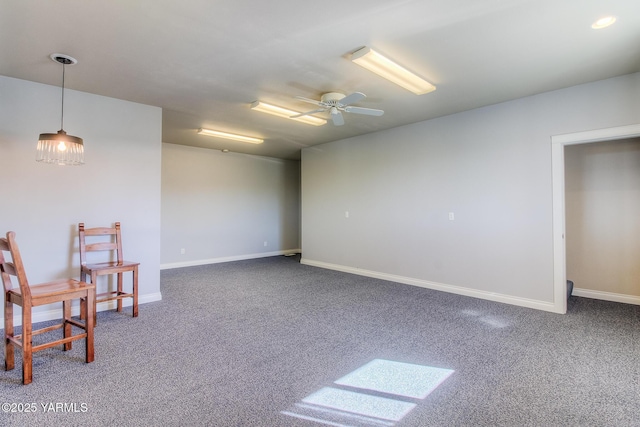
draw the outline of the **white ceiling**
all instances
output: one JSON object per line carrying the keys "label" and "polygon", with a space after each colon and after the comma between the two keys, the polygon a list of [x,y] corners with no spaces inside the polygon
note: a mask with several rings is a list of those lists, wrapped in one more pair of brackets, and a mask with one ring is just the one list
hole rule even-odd
{"label": "white ceiling", "polygon": [[[306,1],[294,0],[54,0],[0,0],[0,75],[60,86],[61,66],[48,58],[53,52],[74,56],[79,64],[67,68],[66,88],[157,106],[163,108],[163,142],[219,149],[280,158],[298,159],[303,147],[373,132],[551,90],[640,71],[640,0],[339,0]],[[357,90],[368,95],[358,106],[386,110],[382,117],[346,114],[344,126],[336,127],[330,123],[317,127],[252,111],[249,103],[259,100],[303,112],[314,108],[294,96],[314,98],[332,90],[348,94]],[[436,91],[419,97],[357,66],[347,56],[362,46],[371,46],[437,85]],[[196,129],[203,127],[265,138],[264,144],[254,145],[197,135]],[[590,28],[593,21],[611,13],[619,18],[614,26],[597,31]]]}

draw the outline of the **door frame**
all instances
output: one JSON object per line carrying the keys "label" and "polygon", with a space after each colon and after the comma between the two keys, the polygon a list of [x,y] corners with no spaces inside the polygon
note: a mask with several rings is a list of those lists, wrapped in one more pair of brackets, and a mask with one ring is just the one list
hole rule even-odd
{"label": "door frame", "polygon": [[564,146],[632,138],[640,136],[640,124],[623,126],[557,135],[551,136],[552,154],[552,189],[553,229],[553,248],[554,260],[553,264],[554,275],[554,312],[565,314],[567,307],[566,266],[565,213],[565,173]]}

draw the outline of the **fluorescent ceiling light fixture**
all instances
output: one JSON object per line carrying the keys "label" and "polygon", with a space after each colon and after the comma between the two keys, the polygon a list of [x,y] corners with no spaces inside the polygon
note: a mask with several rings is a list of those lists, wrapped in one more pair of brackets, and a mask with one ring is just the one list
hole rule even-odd
{"label": "fluorescent ceiling light fixture", "polygon": [[233,140],[255,144],[260,144],[265,141],[262,139],[241,135],[223,132],[215,130],[200,128],[197,132],[198,134],[227,139]]}
{"label": "fluorescent ceiling light fixture", "polygon": [[616,21],[616,17],[614,16],[607,16],[599,19],[592,24],[591,28],[594,29],[600,29],[605,28],[615,23]]}
{"label": "fluorescent ceiling light fixture", "polygon": [[251,104],[251,109],[269,114],[298,121],[307,124],[318,126],[326,124],[326,120],[308,115],[293,118],[291,117],[300,114],[300,112],[269,104],[260,101],[256,101]]}
{"label": "fluorescent ceiling light fixture", "polygon": [[418,95],[425,94],[433,91],[437,88],[430,83],[372,49],[368,47],[364,47],[351,54],[351,60],[355,63],[404,88]]}

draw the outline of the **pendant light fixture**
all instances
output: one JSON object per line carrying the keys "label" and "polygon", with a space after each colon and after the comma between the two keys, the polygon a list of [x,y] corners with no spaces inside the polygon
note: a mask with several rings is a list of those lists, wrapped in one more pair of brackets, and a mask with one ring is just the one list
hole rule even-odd
{"label": "pendant light fixture", "polygon": [[36,161],[61,165],[80,165],[84,164],[84,150],[82,138],[69,135],[63,130],[64,112],[64,93],[65,71],[66,65],[73,65],[77,63],[77,60],[67,55],[59,54],[53,54],[49,57],[63,66],[62,76],[62,97],[61,120],[61,129],[56,133],[44,133],[40,134],[37,148]]}

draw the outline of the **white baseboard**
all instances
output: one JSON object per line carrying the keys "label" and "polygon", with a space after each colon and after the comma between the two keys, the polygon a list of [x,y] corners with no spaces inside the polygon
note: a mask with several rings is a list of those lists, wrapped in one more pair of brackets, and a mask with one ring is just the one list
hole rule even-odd
{"label": "white baseboard", "polygon": [[284,250],[271,252],[248,254],[233,256],[191,261],[161,264],[160,267],[161,270],[195,266],[213,264],[261,258],[291,254],[300,253],[301,249],[290,249],[288,250]]}
{"label": "white baseboard", "polygon": [[622,303],[637,305],[640,305],[640,297],[632,295],[620,294],[602,291],[598,291],[579,288],[574,288],[572,294],[575,296],[588,298],[608,301]]}
{"label": "white baseboard", "polygon": [[549,302],[517,297],[501,294],[435,282],[367,270],[305,259],[303,258],[300,263],[307,265],[355,274],[368,277],[391,281],[450,293],[473,297],[508,304],[551,312],[557,313],[557,310],[553,302]]}
{"label": "white baseboard", "polygon": [[[32,312],[32,323],[37,323],[51,320],[62,319],[62,309],[60,304],[59,308],[42,311]],[[151,294],[139,295],[138,300],[139,305],[151,302],[163,300],[160,292]],[[115,309],[117,302],[114,300],[97,304],[97,311],[103,311]],[[14,306],[14,325],[19,326],[22,324],[21,311],[20,307]],[[80,313],[79,304],[72,305],[72,315],[77,317]],[[128,298],[123,300],[123,306],[128,307],[132,305],[132,300]]]}

